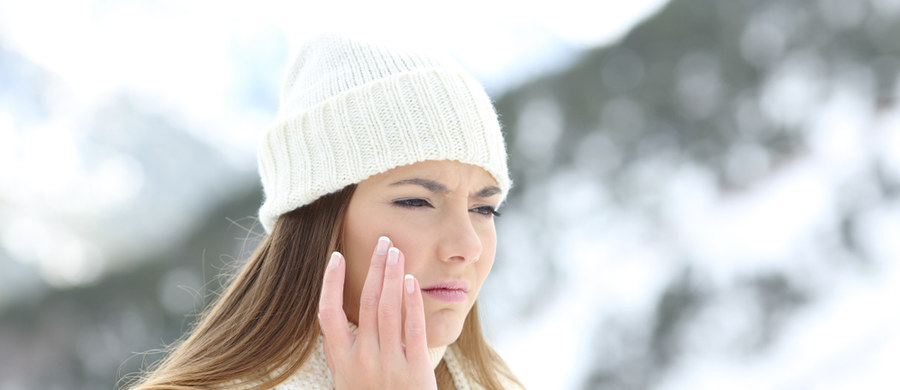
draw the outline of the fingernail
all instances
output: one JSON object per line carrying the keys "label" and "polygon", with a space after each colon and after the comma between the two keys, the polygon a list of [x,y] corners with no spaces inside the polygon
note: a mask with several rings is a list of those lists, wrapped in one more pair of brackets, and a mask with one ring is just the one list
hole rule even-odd
{"label": "fingernail", "polygon": [[332,253],[332,254],[328,264],[328,269],[332,269],[336,268],[339,264],[340,260],[340,256],[339,252],[336,251]]}
{"label": "fingernail", "polygon": [[407,294],[412,294],[415,288],[415,280],[413,276],[409,274],[405,274],[405,285]]}
{"label": "fingernail", "polygon": [[388,256],[387,261],[388,266],[394,266],[398,264],[399,260],[399,251],[396,247],[392,247],[388,252]]}
{"label": "fingernail", "polygon": [[390,244],[390,240],[389,238],[385,236],[381,236],[378,240],[378,242],[376,248],[376,254],[379,255],[384,255],[387,251]]}

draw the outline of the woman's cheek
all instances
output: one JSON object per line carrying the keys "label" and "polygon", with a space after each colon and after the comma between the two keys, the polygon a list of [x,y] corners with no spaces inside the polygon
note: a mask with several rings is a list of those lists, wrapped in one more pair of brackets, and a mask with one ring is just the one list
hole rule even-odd
{"label": "woman's cheek", "polygon": [[391,236],[394,246],[398,247],[404,254],[407,272],[412,267],[416,265],[420,259],[424,256],[423,249],[427,240],[427,234],[421,230],[402,226],[395,226],[392,230]]}

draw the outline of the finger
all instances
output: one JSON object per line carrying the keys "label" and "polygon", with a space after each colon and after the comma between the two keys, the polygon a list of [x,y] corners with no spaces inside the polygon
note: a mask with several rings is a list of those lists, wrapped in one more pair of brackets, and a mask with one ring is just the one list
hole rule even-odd
{"label": "finger", "polygon": [[382,288],[382,284],[388,249],[391,245],[390,240],[382,235],[379,239],[371,259],[370,266],[360,297],[359,314],[358,335],[365,340],[369,340],[377,343],[378,333],[377,312]]}
{"label": "finger", "polygon": [[326,359],[326,363],[330,372],[332,373],[332,377],[335,377],[335,365],[333,360],[332,353],[329,341],[329,339],[323,337],[323,351]]}
{"label": "finger", "polygon": [[378,325],[381,350],[399,353],[402,349],[401,341],[403,286],[404,257],[397,247],[391,247],[388,252],[382,290],[378,310]]}
{"label": "finger", "polygon": [[342,255],[337,252],[333,252],[325,271],[322,289],[320,296],[318,313],[320,325],[324,336],[328,341],[327,346],[341,350],[348,350],[352,339],[352,334],[349,329],[346,315],[343,309],[343,290],[346,265]]}
{"label": "finger", "polygon": [[418,281],[411,275],[407,274],[404,279],[404,288],[406,315],[405,326],[406,356],[408,362],[425,362],[429,368],[431,364],[428,353],[428,349],[426,333],[426,325],[423,299]]}

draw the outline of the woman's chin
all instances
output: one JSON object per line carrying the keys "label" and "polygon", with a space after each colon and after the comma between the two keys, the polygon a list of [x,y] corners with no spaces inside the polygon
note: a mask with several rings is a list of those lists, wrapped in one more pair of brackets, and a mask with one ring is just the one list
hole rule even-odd
{"label": "woman's chin", "polygon": [[429,348],[444,346],[451,344],[457,340],[462,330],[465,316],[460,316],[459,314],[449,310],[443,310],[426,316],[426,329]]}

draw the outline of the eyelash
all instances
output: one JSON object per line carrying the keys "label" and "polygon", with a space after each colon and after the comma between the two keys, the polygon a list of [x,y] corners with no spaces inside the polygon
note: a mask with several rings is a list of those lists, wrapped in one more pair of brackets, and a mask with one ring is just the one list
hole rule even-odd
{"label": "eyelash", "polygon": [[[433,207],[429,202],[423,199],[415,198],[408,199],[397,200],[393,202],[397,206],[406,208]],[[490,206],[478,206],[472,210],[481,215],[488,216],[494,216],[498,217],[502,215],[494,207]]]}

